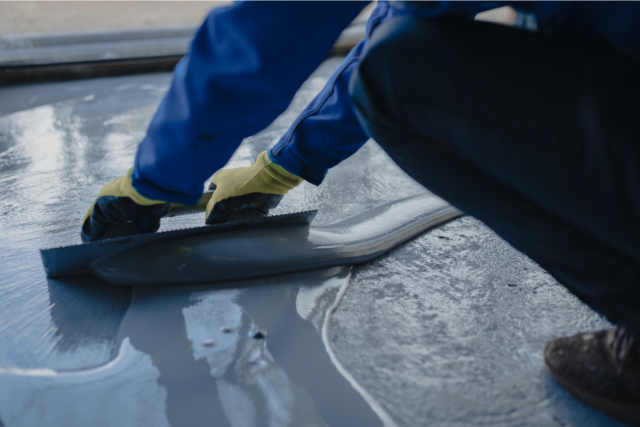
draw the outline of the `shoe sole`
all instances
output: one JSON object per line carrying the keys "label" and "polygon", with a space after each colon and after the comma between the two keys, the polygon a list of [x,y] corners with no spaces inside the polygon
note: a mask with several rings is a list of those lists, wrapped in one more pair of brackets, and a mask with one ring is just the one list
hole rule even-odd
{"label": "shoe sole", "polygon": [[591,407],[600,411],[616,419],[633,425],[640,426],[640,405],[634,404],[622,403],[597,396],[564,380],[550,367],[545,358],[545,364],[551,375],[557,383],[579,400]]}

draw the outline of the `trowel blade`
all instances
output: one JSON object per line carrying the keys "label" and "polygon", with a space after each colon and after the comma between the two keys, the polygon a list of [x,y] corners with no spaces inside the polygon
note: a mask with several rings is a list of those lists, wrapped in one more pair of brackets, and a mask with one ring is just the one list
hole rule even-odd
{"label": "trowel blade", "polygon": [[60,277],[69,275],[86,273],[93,262],[107,255],[137,246],[150,243],[188,236],[209,234],[231,229],[258,227],[285,226],[308,226],[317,214],[317,210],[293,213],[260,218],[256,218],[194,228],[108,239],[104,240],[76,245],[40,250],[47,277]]}

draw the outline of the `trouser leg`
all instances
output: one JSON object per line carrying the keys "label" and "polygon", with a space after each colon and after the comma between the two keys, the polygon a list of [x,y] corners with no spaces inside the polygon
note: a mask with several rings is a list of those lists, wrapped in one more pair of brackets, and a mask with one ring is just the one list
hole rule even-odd
{"label": "trouser leg", "polygon": [[638,104],[640,65],[608,48],[557,40],[505,27],[458,19],[430,21],[407,17],[391,21],[378,29],[359,69],[352,80],[351,91],[355,109],[363,126],[405,171],[430,190],[486,224],[516,248],[532,258],[579,297],[615,323],[622,323],[640,335],[640,192],[640,182],[638,178],[640,125]]}

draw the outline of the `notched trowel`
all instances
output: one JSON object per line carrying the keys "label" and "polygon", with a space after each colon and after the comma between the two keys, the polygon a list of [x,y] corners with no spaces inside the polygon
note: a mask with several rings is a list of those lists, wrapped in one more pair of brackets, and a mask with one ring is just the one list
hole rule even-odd
{"label": "notched trowel", "polygon": [[[212,234],[211,239],[215,238],[215,233],[236,229],[249,228],[259,228],[279,226],[296,226],[301,227],[308,226],[316,215],[317,210],[272,216],[264,216],[256,212],[245,212],[238,214],[225,223],[192,228],[108,239],[75,245],[41,250],[41,255],[46,273],[48,277],[60,277],[90,272],[92,264],[105,257],[121,251],[144,245],[190,236],[202,236]],[[189,206],[173,203],[167,217],[204,212],[213,192],[205,192],[196,206]]]}

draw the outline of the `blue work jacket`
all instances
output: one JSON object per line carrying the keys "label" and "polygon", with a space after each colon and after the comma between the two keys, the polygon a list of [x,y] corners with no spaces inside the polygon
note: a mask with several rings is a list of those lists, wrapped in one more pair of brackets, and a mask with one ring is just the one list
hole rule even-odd
{"label": "blue work jacket", "polygon": [[[258,2],[237,3],[231,6],[214,9],[196,33],[188,52],[175,68],[171,86],[150,123],[145,137],[138,146],[131,183],[143,195],[152,199],[195,205],[203,190],[203,183],[226,164],[243,139],[264,129],[288,107],[296,91],[328,54],[339,35],[365,6],[365,2]],[[535,15],[539,28],[549,33],[567,35],[607,42],[640,59],[640,4],[633,2],[443,2],[407,2],[379,3],[369,19],[366,36],[351,52],[321,92],[301,114],[290,129],[269,152],[270,158],[291,172],[315,184],[320,184],[328,169],[350,156],[366,142],[367,138],[355,118],[347,92],[349,78],[366,49],[369,38],[379,24],[400,15],[409,14],[430,18],[450,14],[464,15],[471,19],[479,12],[506,5]]]}

